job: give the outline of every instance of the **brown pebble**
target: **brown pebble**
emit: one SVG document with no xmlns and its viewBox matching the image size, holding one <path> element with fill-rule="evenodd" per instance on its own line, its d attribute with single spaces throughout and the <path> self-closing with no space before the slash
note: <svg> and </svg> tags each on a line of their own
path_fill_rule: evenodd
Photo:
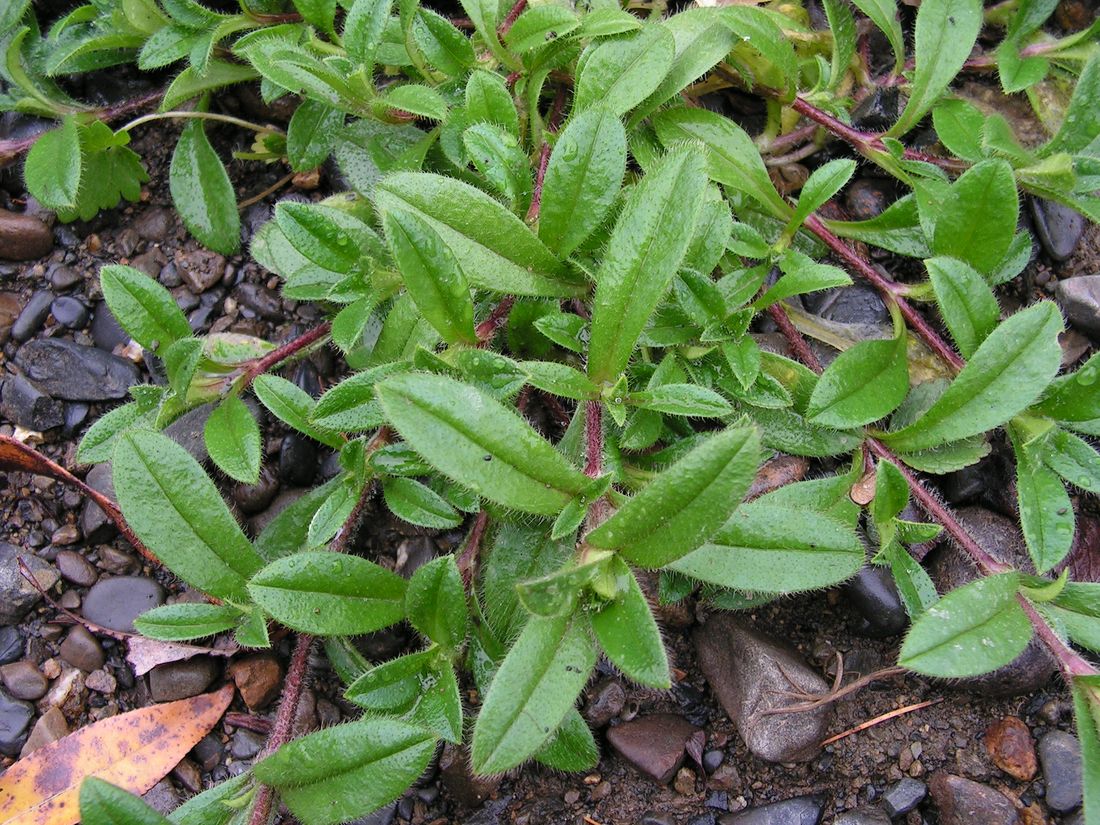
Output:
<svg viewBox="0 0 1100 825">
<path fill-rule="evenodd" d="M 88 587 L 94 584 L 98 578 L 98 573 L 93 565 L 86 560 L 80 553 L 72 550 L 62 550 L 57 553 L 56 564 L 63 578 L 79 586 Z"/>
<path fill-rule="evenodd" d="M 21 660 L 0 667 L 0 677 L 11 696 L 17 699 L 33 701 L 39 699 L 48 691 L 48 681 L 32 661 Z"/>
<path fill-rule="evenodd" d="M 79 529 L 75 524 L 70 523 L 62 526 L 55 530 L 51 536 L 51 543 L 55 545 L 62 546 L 71 545 L 76 543 L 80 540 L 81 536 Z"/>
<path fill-rule="evenodd" d="M 98 640 L 83 625 L 76 625 L 69 632 L 60 648 L 61 657 L 67 662 L 85 672 L 89 672 L 102 668 L 106 658 L 104 651 Z"/>
<path fill-rule="evenodd" d="M 37 749 L 63 738 L 69 734 L 70 730 L 64 714 L 58 707 L 51 707 L 39 718 L 31 732 L 20 753 L 20 758 L 24 758 Z"/>
<path fill-rule="evenodd" d="M 986 750 L 995 765 L 1007 774 L 1020 781 L 1030 781 L 1036 774 L 1038 767 L 1034 741 L 1026 724 L 1017 717 L 1005 717 L 992 723 L 986 731 L 984 741 Z"/>
<path fill-rule="evenodd" d="M 33 260 L 48 255 L 53 248 L 53 235 L 49 226 L 42 221 L 32 216 L 10 212 L 0 208 L 0 258 L 15 261 Z"/>
<path fill-rule="evenodd" d="M 246 657 L 235 662 L 229 668 L 229 675 L 236 684 L 247 706 L 252 710 L 263 709 L 278 697 L 282 680 L 282 668 L 278 661 L 272 654 L 263 653 Z"/>
<path fill-rule="evenodd" d="M 683 796 L 689 796 L 695 793 L 695 774 L 690 768 L 682 767 L 677 773 L 674 781 L 673 786 L 677 793 Z"/>
<path fill-rule="evenodd" d="M 85 684 L 88 689 L 103 694 L 109 695 L 114 693 L 117 688 L 117 683 L 114 677 L 107 671 L 101 668 L 93 671 L 89 673 L 85 680 Z"/>
</svg>

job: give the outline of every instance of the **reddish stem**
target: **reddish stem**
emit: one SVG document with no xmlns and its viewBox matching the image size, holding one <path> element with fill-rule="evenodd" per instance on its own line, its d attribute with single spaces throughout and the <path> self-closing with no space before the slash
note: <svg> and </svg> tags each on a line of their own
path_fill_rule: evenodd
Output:
<svg viewBox="0 0 1100 825">
<path fill-rule="evenodd" d="M 477 325 L 475 332 L 479 347 L 487 346 L 506 322 L 510 312 L 515 302 L 515 296 L 510 295 L 503 298 L 500 302 L 481 323 Z"/>
<path fill-rule="evenodd" d="M 530 224 L 536 223 L 539 216 L 544 180 L 551 152 L 551 148 L 548 141 L 543 141 L 540 151 L 539 163 L 532 193 L 532 200 L 525 220 Z M 546 124 L 547 132 L 554 133 L 558 130 L 564 105 L 564 87 L 559 86 Z"/>
<path fill-rule="evenodd" d="M 501 23 L 498 28 L 498 34 L 502 37 L 506 35 L 520 15 L 525 9 L 527 5 L 527 0 L 517 0 Z"/>
<path fill-rule="evenodd" d="M 1018 593 L 1016 597 L 1040 639 L 1056 658 L 1063 673 L 1068 682 L 1072 683 L 1073 676 L 1098 676 L 1098 670 L 1063 641 L 1052 629 L 1038 612 L 1033 604 L 1022 594 Z"/>
<path fill-rule="evenodd" d="M 603 454 L 603 443 L 602 402 L 590 400 L 586 402 L 585 411 L 585 431 L 586 445 L 584 474 L 591 478 L 595 478 L 602 474 Z"/>
<path fill-rule="evenodd" d="M 478 514 L 472 526 L 465 545 L 457 560 L 457 565 L 462 576 L 464 585 L 468 591 L 472 582 L 482 540 L 488 524 L 488 513 L 482 509 Z"/>
<path fill-rule="evenodd" d="M 257 377 L 306 348 L 327 336 L 332 328 L 330 322 L 326 321 L 294 339 L 278 347 L 260 358 L 254 360 L 244 369 L 242 388 L 248 386 Z"/>
<path fill-rule="evenodd" d="M 780 331 L 786 338 L 794 354 L 801 361 L 816 372 L 820 373 L 822 369 L 820 362 L 806 340 L 794 326 L 784 308 L 779 304 L 772 304 L 768 309 L 769 316 L 773 319 Z"/>
<path fill-rule="evenodd" d="M 803 225 L 819 238 L 840 258 L 881 293 L 884 299 L 895 303 L 905 320 L 922 339 L 930 349 L 956 371 L 962 370 L 966 363 L 943 338 L 933 329 L 919 312 L 900 295 L 899 286 L 882 275 L 847 244 L 828 229 L 817 215 L 810 215 Z"/>
</svg>

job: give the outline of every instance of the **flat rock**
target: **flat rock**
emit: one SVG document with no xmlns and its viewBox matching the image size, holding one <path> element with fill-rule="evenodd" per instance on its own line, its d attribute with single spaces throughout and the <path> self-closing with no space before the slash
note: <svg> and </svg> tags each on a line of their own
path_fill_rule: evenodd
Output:
<svg viewBox="0 0 1100 825">
<path fill-rule="evenodd" d="M 166 593 L 161 585 L 151 579 L 137 576 L 118 576 L 97 581 L 89 590 L 84 599 L 82 613 L 88 620 L 103 627 L 122 632 L 134 632 L 133 620 L 143 613 L 164 603 Z"/>
<path fill-rule="evenodd" d="M 1083 332 L 1093 337 L 1100 337 L 1100 274 L 1074 277 L 1059 281 L 1055 290 L 1055 298 L 1070 322 Z"/>
<path fill-rule="evenodd" d="M 1067 812 L 1081 804 L 1083 794 L 1082 777 L 1082 765 L 1080 743 L 1076 737 L 1063 731 L 1053 730 L 1043 735 L 1039 741 L 1038 750 L 1046 788 L 1045 800 L 1048 806 L 1057 812 Z"/>
<path fill-rule="evenodd" d="M 764 711 L 793 704 L 797 701 L 780 695 L 780 691 L 800 690 L 815 694 L 826 694 L 830 688 L 820 676 L 809 668 L 795 652 L 752 627 L 749 623 L 728 614 L 713 614 L 695 633 L 695 644 L 701 669 L 708 683 L 751 751 L 761 758 L 775 762 L 803 761 L 811 758 L 819 751 L 819 744 L 825 736 L 832 710 L 828 705 L 808 712 L 763 715 Z"/>
<path fill-rule="evenodd" d="M 27 343 L 18 351 L 16 362 L 28 377 L 55 398 L 80 401 L 97 401 L 126 398 L 128 388 L 140 381 L 140 374 L 135 364 L 93 347 L 84 346 L 62 339 L 38 339 Z"/>
<path fill-rule="evenodd" d="M 1009 664 L 988 674 L 957 680 L 951 680 L 950 684 L 961 689 L 998 696 L 1010 696 L 1034 692 L 1045 685 L 1054 673 L 1057 663 L 1037 638 L 1033 638 L 1021 654 Z M 982 507 L 964 507 L 955 511 L 956 518 L 972 537 L 994 558 L 1024 572 L 1035 573 L 1019 529 L 1008 519 Z M 929 558 L 929 572 L 941 595 L 977 579 L 977 572 L 969 557 L 952 542 L 945 539 Z"/>
<path fill-rule="evenodd" d="M 698 729 L 682 717 L 672 714 L 655 714 L 649 716 L 639 717 L 609 729 L 607 733 L 608 742 L 625 759 L 639 771 L 660 783 L 666 783 L 671 780 L 684 761 L 686 742 Z"/>
<path fill-rule="evenodd" d="M 1038 768 L 1034 741 L 1026 724 L 1018 717 L 1005 717 L 992 723 L 985 733 L 984 742 L 986 750 L 994 764 L 1001 770 L 1019 781 L 1030 781 L 1035 775 Z"/>
<path fill-rule="evenodd" d="M 69 734 L 70 730 L 68 723 L 62 711 L 57 707 L 50 707 L 36 722 L 20 752 L 19 757 L 23 758 L 38 749 L 60 739 Z"/>
<path fill-rule="evenodd" d="M 53 398 L 23 376 L 19 375 L 11 375 L 6 378 L 0 388 L 0 413 L 7 420 L 31 430 L 43 432 L 63 424 L 65 419 L 65 406 L 63 402 Z"/>
<path fill-rule="evenodd" d="M 720 816 L 718 822 L 722 825 L 818 825 L 822 817 L 824 801 L 821 796 L 803 796 L 752 808 L 736 813 Z"/>
<path fill-rule="evenodd" d="M 151 697 L 156 702 L 173 701 L 192 697 L 203 693 L 220 673 L 219 663 L 209 656 L 197 656 L 191 659 L 159 665 L 149 672 L 149 684 Z"/>
<path fill-rule="evenodd" d="M 924 783 L 912 778 L 906 777 L 887 788 L 883 794 L 882 801 L 883 807 L 890 817 L 895 818 L 903 815 L 916 808 L 927 794 L 927 787 Z"/>
<path fill-rule="evenodd" d="M 1086 225 L 1084 217 L 1073 209 L 1058 203 L 1037 198 L 1032 198 L 1031 203 L 1034 225 L 1040 242 L 1049 257 L 1056 261 L 1064 261 L 1072 255 L 1078 243 Z"/>
<path fill-rule="evenodd" d="M 13 261 L 24 261 L 37 259 L 48 255 L 53 248 L 53 232 L 47 224 L 35 217 L 16 213 L 0 208 L 0 258 Z"/>
<path fill-rule="evenodd" d="M 57 582 L 59 577 L 55 568 L 44 560 L 11 544 L 0 542 L 0 625 L 16 625 L 40 599 L 41 595 L 20 573 L 18 561 L 21 556 L 44 591 L 49 590 Z"/>
<path fill-rule="evenodd" d="M 34 715 L 34 707 L 28 702 L 11 697 L 6 691 L 0 689 L 0 754 L 13 757 L 18 755 L 24 743 L 24 735 Z"/>
<path fill-rule="evenodd" d="M 938 772 L 930 779 L 929 788 L 940 815 L 940 825 L 1017 825 L 1019 818 L 1015 805 L 1005 795 L 991 787 L 959 776 Z"/>
</svg>

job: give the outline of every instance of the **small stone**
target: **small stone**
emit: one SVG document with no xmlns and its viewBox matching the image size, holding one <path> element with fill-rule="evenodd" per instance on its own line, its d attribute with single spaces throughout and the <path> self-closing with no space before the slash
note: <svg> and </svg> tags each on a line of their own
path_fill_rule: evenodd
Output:
<svg viewBox="0 0 1100 825">
<path fill-rule="evenodd" d="M 908 616 L 889 568 L 869 564 L 864 566 L 856 576 L 845 585 L 844 594 L 860 616 L 854 629 L 857 634 L 874 638 L 882 638 L 895 636 L 904 631 L 908 624 Z"/>
<path fill-rule="evenodd" d="M 96 401 L 121 399 L 127 396 L 128 388 L 140 381 L 140 373 L 133 363 L 93 347 L 84 346 L 64 339 L 35 339 L 20 347 L 15 361 L 28 377 L 55 398 L 80 401 Z"/>
<path fill-rule="evenodd" d="M 57 707 L 50 707 L 36 722 L 20 752 L 19 758 L 23 758 L 38 749 L 61 739 L 70 733 L 69 725 L 62 711 Z"/>
<path fill-rule="evenodd" d="M 89 317 L 88 308 L 78 299 L 67 296 L 62 296 L 53 301 L 51 305 L 51 313 L 56 321 L 61 325 L 70 329 L 82 329 L 86 324 Z"/>
<path fill-rule="evenodd" d="M 88 620 L 103 627 L 122 632 L 134 632 L 133 620 L 143 613 L 164 603 L 165 595 L 163 587 L 151 579 L 135 576 L 118 576 L 99 580 L 90 588 L 84 599 L 83 614 Z"/>
<path fill-rule="evenodd" d="M 89 587 L 95 583 L 98 577 L 98 573 L 94 566 L 87 561 L 80 553 L 72 550 L 63 550 L 58 552 L 55 562 L 62 577 L 76 585 L 84 587 Z"/>
<path fill-rule="evenodd" d="M 881 810 L 873 807 L 862 807 L 857 809 L 840 814 L 833 820 L 833 825 L 890 825 L 891 821 L 890 817 Z"/>
<path fill-rule="evenodd" d="M 201 773 L 197 765 L 190 759 L 184 758 L 172 769 L 171 776 L 174 778 L 188 791 L 193 794 L 202 790 L 202 780 Z"/>
<path fill-rule="evenodd" d="M 173 225 L 172 213 L 168 209 L 161 207 L 153 207 L 142 212 L 133 222 L 132 228 L 141 239 L 150 242 L 162 242 L 166 240 Z"/>
<path fill-rule="evenodd" d="M 42 697 L 48 691 L 48 682 L 46 678 L 33 662 L 25 660 L 15 662 L 0 666 L 0 677 L 11 696 L 17 699 L 34 701 Z"/>
<path fill-rule="evenodd" d="M 102 668 L 106 660 L 106 656 L 102 646 L 95 636 L 82 625 L 74 625 L 59 648 L 62 659 L 82 671 L 89 672 Z"/>
<path fill-rule="evenodd" d="M 85 684 L 88 689 L 103 694 L 109 695 L 114 693 L 117 688 L 117 681 L 109 672 L 103 669 L 99 669 L 90 673 L 85 680 Z"/>
<path fill-rule="evenodd" d="M 296 433 L 291 433 L 283 438 L 280 450 L 278 463 L 279 475 L 282 481 L 290 486 L 307 486 L 313 482 L 317 467 L 317 449 L 314 442 L 306 437 Z"/>
<path fill-rule="evenodd" d="M 69 289 L 82 281 L 83 277 L 79 272 L 69 266 L 61 264 L 51 266 L 46 275 L 48 281 L 53 289 L 57 291 L 63 291 Z"/>
<path fill-rule="evenodd" d="M 49 291 L 44 290 L 33 293 L 12 325 L 11 330 L 11 338 L 17 342 L 23 342 L 29 340 L 42 325 L 48 316 L 54 297 Z"/>
<path fill-rule="evenodd" d="M 681 717 L 673 714 L 656 714 L 648 716 L 639 717 L 609 729 L 607 733 L 608 742 L 621 756 L 642 773 L 662 784 L 669 782 L 683 763 L 687 740 L 699 729 Z"/>
<path fill-rule="evenodd" d="M 205 250 L 195 250 L 185 254 L 177 252 L 175 262 L 181 278 L 186 286 L 195 294 L 200 294 L 214 287 L 223 277 L 225 266 L 225 259 L 221 255 Z"/>
<path fill-rule="evenodd" d="M 118 323 L 105 302 L 100 302 L 95 307 L 92 320 L 91 333 L 93 341 L 98 348 L 107 352 L 112 352 L 116 346 L 124 346 L 130 341 L 130 337 Z"/>
<path fill-rule="evenodd" d="M 156 666 L 149 673 L 150 694 L 154 702 L 166 702 L 193 697 L 204 692 L 219 674 L 221 669 L 218 663 L 210 656 L 197 656 L 191 659 Z"/>
<path fill-rule="evenodd" d="M 39 557 L 7 543 L 0 542 L 0 625 L 16 625 L 40 599 L 42 595 L 23 577 L 19 567 L 19 559 L 22 558 L 43 591 L 47 591 L 58 582 L 58 574 L 54 567 Z"/>
<path fill-rule="evenodd" d="M 1059 203 L 1038 198 L 1031 198 L 1032 213 L 1039 240 L 1049 257 L 1058 262 L 1068 259 L 1073 253 L 1087 224 L 1084 217 L 1076 211 Z"/>
<path fill-rule="evenodd" d="M 15 213 L 5 209 L 0 209 L 0 258 L 12 261 L 25 261 L 37 259 L 46 256 L 52 251 L 54 243 L 53 234 L 49 226 L 38 218 L 28 215 Z"/>
<path fill-rule="evenodd" d="M 18 660 L 24 653 L 24 640 L 19 628 L 12 626 L 2 626 L 0 630 L 0 665 L 4 665 Z"/>
<path fill-rule="evenodd" d="M 34 715 L 34 706 L 28 702 L 11 697 L 4 691 L 0 689 L 0 755 L 13 757 L 18 755 L 25 741 L 25 734 Z"/>
<path fill-rule="evenodd" d="M 939 812 L 941 825 L 1016 825 L 1019 821 L 1015 806 L 1005 795 L 990 787 L 959 776 L 938 772 L 930 780 L 929 789 Z"/>
<path fill-rule="evenodd" d="M 253 711 L 263 709 L 278 697 L 282 682 L 282 668 L 275 656 L 268 653 L 261 653 L 234 661 L 229 668 L 229 675 L 235 683 L 249 709 Z"/>
<path fill-rule="evenodd" d="M 695 644 L 701 669 L 709 685 L 751 751 L 761 758 L 775 762 L 803 761 L 812 758 L 819 750 L 819 744 L 825 736 L 831 709 L 827 706 L 808 712 L 762 715 L 762 711 L 793 704 L 794 700 L 781 695 L 782 691 L 800 690 L 813 694 L 827 694 L 828 686 L 820 676 L 806 665 L 797 654 L 760 632 L 744 621 L 727 614 L 714 614 L 708 618 L 706 624 L 695 632 Z"/>
<path fill-rule="evenodd" d="M 50 543 L 56 546 L 68 546 L 76 543 L 81 539 L 79 528 L 74 524 L 68 523 L 60 527 L 51 534 Z"/>
<path fill-rule="evenodd" d="M 241 760 L 251 759 L 257 755 L 264 746 L 266 739 L 263 735 L 247 729 L 238 729 L 233 735 L 230 742 L 230 754 L 234 759 Z"/>
<path fill-rule="evenodd" d="M 568 805 L 574 805 L 580 800 L 580 792 L 576 789 L 569 789 L 563 796 L 563 801 Z"/>
<path fill-rule="evenodd" d="M 112 545 L 101 545 L 98 549 L 99 558 L 97 564 L 100 570 L 118 576 L 131 574 L 139 570 L 141 566 L 136 556 Z"/>
<path fill-rule="evenodd" d="M 232 487 L 232 499 L 244 514 L 251 515 L 261 512 L 269 506 L 279 491 L 279 482 L 274 471 L 267 464 L 261 468 L 259 479 L 254 484 L 238 483 Z"/>
<path fill-rule="evenodd" d="M 616 717 L 621 713 L 626 701 L 625 691 L 620 683 L 610 678 L 597 684 L 591 691 L 583 712 L 584 717 L 591 726 L 598 729 L 605 727 Z"/>
<path fill-rule="evenodd" d="M 1003 771 L 1019 781 L 1030 781 L 1035 775 L 1038 769 L 1034 742 L 1027 725 L 1017 717 L 1005 717 L 992 723 L 986 731 L 984 739 L 985 748 L 994 764 Z"/>
<path fill-rule="evenodd" d="M 724 751 L 717 749 L 712 749 L 704 753 L 702 762 L 704 770 L 709 774 L 713 773 L 723 764 L 725 756 Z"/>
<path fill-rule="evenodd" d="M 179 796 L 169 779 L 162 779 L 142 796 L 143 801 L 159 813 L 166 815 L 174 811 L 180 804 Z"/>
<path fill-rule="evenodd" d="M 396 557 L 395 572 L 406 578 L 410 578 L 415 571 L 435 557 L 436 551 L 436 546 L 432 538 L 425 536 L 417 536 L 402 541 L 398 546 Z"/>
<path fill-rule="evenodd" d="M 878 178 L 860 178 L 850 185 L 845 193 L 845 205 L 853 220 L 869 220 L 881 214 L 890 203 L 891 197 L 890 185 L 886 180 Z"/>
<path fill-rule="evenodd" d="M 12 375 L 7 377 L 0 386 L 0 414 L 9 421 L 37 432 L 43 432 L 63 424 L 65 419 L 64 403 L 51 397 L 21 375 Z"/>
<path fill-rule="evenodd" d="M 882 797 L 882 804 L 891 818 L 899 817 L 916 808 L 927 794 L 927 788 L 925 784 L 911 778 L 904 778 L 887 788 Z"/>
<path fill-rule="evenodd" d="M 285 314 L 281 301 L 276 294 L 258 285 L 246 282 L 240 285 L 237 292 L 240 303 L 262 318 L 273 321 L 281 321 Z"/>
<path fill-rule="evenodd" d="M 103 541 L 111 537 L 115 531 L 114 525 L 105 512 L 90 498 L 86 498 L 79 521 L 82 532 L 88 542 L 94 542 Z M 114 489 L 110 464 L 102 463 L 94 466 L 85 477 L 85 481 L 91 488 L 113 500 L 116 498 Z"/>
<path fill-rule="evenodd" d="M 1078 276 L 1059 281 L 1055 289 L 1055 299 L 1066 315 L 1069 321 L 1089 336 L 1100 337 L 1100 275 L 1095 274 L 1087 276 Z"/>
<path fill-rule="evenodd" d="M 722 815 L 719 820 L 720 825 L 818 825 L 821 819 L 824 801 L 820 796 L 803 796 L 748 809 L 738 813 Z"/>
<path fill-rule="evenodd" d="M 677 793 L 683 796 L 688 796 L 694 794 L 696 777 L 694 771 L 686 767 L 682 767 L 677 771 L 673 786 Z"/>
<path fill-rule="evenodd" d="M 204 435 L 204 427 L 215 407 L 214 403 L 208 403 L 190 410 L 178 418 L 163 430 L 164 434 L 178 443 L 200 463 L 206 462 L 209 456 L 205 446 Z"/>
<path fill-rule="evenodd" d="M 195 746 L 190 753 L 192 757 L 203 771 L 212 771 L 220 762 L 224 752 L 224 748 L 220 739 L 215 734 L 206 734 Z"/>
<path fill-rule="evenodd" d="M 1083 794 L 1081 750 L 1078 738 L 1062 731 L 1054 730 L 1043 735 L 1038 742 L 1039 759 L 1041 763 L 1046 790 L 1045 801 L 1049 808 L 1061 813 L 1069 811 L 1081 804 Z"/>
</svg>

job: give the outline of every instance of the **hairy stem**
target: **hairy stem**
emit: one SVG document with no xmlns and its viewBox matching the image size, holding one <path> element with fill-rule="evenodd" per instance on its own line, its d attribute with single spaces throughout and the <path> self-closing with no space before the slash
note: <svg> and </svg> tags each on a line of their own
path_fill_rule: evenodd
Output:
<svg viewBox="0 0 1100 825">
<path fill-rule="evenodd" d="M 482 347 L 487 346 L 507 321 L 510 312 L 515 302 L 515 296 L 506 296 L 475 329 L 475 334 L 478 340 L 478 345 Z"/>
<path fill-rule="evenodd" d="M 328 336 L 332 325 L 326 321 L 303 334 L 280 346 L 260 358 L 254 360 L 244 369 L 242 388 L 247 387 L 255 378 Z"/>
<path fill-rule="evenodd" d="M 498 28 L 498 34 L 502 37 L 506 35 L 520 15 L 526 9 L 528 0 L 517 0 L 508 12 Z"/>
<path fill-rule="evenodd" d="M 150 122 L 174 119 L 197 119 L 224 123 L 237 126 L 259 133 L 268 133 L 285 134 L 282 130 L 270 125 L 261 125 L 239 118 L 218 113 L 176 110 L 167 112 L 153 113 L 137 118 L 123 125 L 118 131 L 129 131 L 138 126 Z"/>
<path fill-rule="evenodd" d="M 768 307 L 768 313 L 786 339 L 796 357 L 813 370 L 819 374 L 822 370 L 820 362 L 805 338 L 794 326 L 782 305 L 777 303 Z"/>
<path fill-rule="evenodd" d="M 488 525 L 489 516 L 487 512 L 483 510 L 478 513 L 471 528 L 466 543 L 457 559 L 457 564 L 465 587 L 468 591 L 472 583 L 480 549 L 480 545 Z"/>
<path fill-rule="evenodd" d="M 533 224 L 538 220 L 541 204 L 542 191 L 551 151 L 550 143 L 544 140 L 541 145 L 537 171 L 532 193 L 532 200 L 526 216 L 527 223 Z M 564 105 L 564 87 L 559 85 L 546 126 L 548 132 L 555 133 L 560 123 Z"/>
</svg>

